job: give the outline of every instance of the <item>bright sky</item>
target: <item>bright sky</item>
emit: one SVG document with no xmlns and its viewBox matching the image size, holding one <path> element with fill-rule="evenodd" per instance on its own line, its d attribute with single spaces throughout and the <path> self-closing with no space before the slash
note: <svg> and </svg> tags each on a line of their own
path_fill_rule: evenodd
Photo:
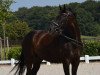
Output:
<svg viewBox="0 0 100 75">
<path fill-rule="evenodd" d="M 11 6 L 11 10 L 14 11 L 18 10 L 18 8 L 23 7 L 28 7 L 29 8 L 33 6 L 44 6 L 48 5 L 52 6 L 56 6 L 60 4 L 66 4 L 67 2 L 67 4 L 71 2 L 80 2 L 78 3 L 83 2 L 87 0 L 13 0 L 17 3 L 13 3 Z"/>
</svg>

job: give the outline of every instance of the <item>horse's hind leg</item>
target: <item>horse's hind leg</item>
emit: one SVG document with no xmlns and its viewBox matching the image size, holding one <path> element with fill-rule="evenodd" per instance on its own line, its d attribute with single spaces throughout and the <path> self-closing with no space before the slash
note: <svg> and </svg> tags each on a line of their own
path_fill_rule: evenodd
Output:
<svg viewBox="0 0 100 75">
<path fill-rule="evenodd" d="M 69 70 L 69 62 L 65 61 L 64 63 L 63 61 L 63 67 L 65 75 L 70 75 Z"/>
</svg>

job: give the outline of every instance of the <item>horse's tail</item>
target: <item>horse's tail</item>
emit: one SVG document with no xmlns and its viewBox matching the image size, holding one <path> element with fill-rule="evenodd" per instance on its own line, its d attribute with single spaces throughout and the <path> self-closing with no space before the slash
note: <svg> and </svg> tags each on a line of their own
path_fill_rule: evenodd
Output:
<svg viewBox="0 0 100 75">
<path fill-rule="evenodd" d="M 25 49 L 26 46 L 31 44 L 32 39 L 33 35 L 34 37 L 35 31 L 31 31 L 31 32 L 27 34 L 23 40 L 22 45 L 22 49 L 21 54 L 19 58 L 19 60 L 17 64 L 15 66 L 11 71 L 13 71 L 16 67 L 17 69 L 14 75 L 18 75 L 16 74 L 20 75 L 24 75 L 23 74 L 25 70 L 26 65 L 25 60 L 25 53 L 26 47 Z"/>
<path fill-rule="evenodd" d="M 23 74 L 25 70 L 25 60 L 23 52 L 23 48 L 22 47 L 22 51 L 18 62 L 15 66 L 10 72 L 11 72 L 16 68 L 17 68 L 16 72 L 13 74 L 15 75 L 19 74 L 17 75 L 23 75 Z"/>
<path fill-rule="evenodd" d="M 19 74 L 17 75 L 23 75 L 23 74 L 25 70 L 25 64 L 24 60 L 25 62 L 24 58 L 25 60 L 23 52 L 23 48 L 22 47 L 22 51 L 18 62 L 10 72 L 11 72 L 16 68 L 17 68 L 16 72 L 13 74 L 15 75 Z"/>
</svg>

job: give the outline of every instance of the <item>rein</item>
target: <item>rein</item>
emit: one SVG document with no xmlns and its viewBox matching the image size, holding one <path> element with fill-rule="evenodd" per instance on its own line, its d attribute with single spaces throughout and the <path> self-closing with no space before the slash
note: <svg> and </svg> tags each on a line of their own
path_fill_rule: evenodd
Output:
<svg viewBox="0 0 100 75">
<path fill-rule="evenodd" d="M 78 46 L 83 48 L 82 43 L 78 41 L 67 36 L 63 34 L 62 33 L 62 29 L 59 27 L 61 27 L 57 22 L 53 21 L 52 22 L 52 23 L 54 27 L 52 30 L 55 32 L 59 32 L 59 34 L 67 39 L 73 41 L 71 42 Z M 60 31 L 57 31 L 58 30 Z"/>
<path fill-rule="evenodd" d="M 61 36 L 65 37 L 66 39 L 71 40 L 71 42 L 78 46 L 83 48 L 82 43 L 76 40 L 69 37 L 65 35 L 61 34 Z"/>
</svg>

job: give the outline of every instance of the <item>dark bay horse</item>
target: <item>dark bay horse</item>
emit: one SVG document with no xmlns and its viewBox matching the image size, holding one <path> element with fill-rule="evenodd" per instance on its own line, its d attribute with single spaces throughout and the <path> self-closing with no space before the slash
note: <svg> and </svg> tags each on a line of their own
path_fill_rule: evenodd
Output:
<svg viewBox="0 0 100 75">
<path fill-rule="evenodd" d="M 80 52 L 82 44 L 81 41 L 80 36 L 80 32 L 79 27 L 76 20 L 76 17 L 73 12 L 65 7 L 65 4 L 63 7 L 59 6 L 60 10 L 56 20 L 54 26 L 57 26 L 53 28 L 51 26 L 51 31 L 36 30 L 32 31 L 26 35 L 22 43 L 22 50 L 20 58 L 18 65 L 17 63 L 18 68 L 15 74 L 22 75 L 25 69 L 26 68 L 27 68 L 27 72 L 26 75 L 36 75 L 40 67 L 41 62 L 44 60 L 54 63 L 62 63 L 63 65 L 65 75 L 70 75 L 69 72 L 69 65 L 72 64 L 72 75 L 77 75 L 77 71 L 80 60 Z"/>
</svg>

